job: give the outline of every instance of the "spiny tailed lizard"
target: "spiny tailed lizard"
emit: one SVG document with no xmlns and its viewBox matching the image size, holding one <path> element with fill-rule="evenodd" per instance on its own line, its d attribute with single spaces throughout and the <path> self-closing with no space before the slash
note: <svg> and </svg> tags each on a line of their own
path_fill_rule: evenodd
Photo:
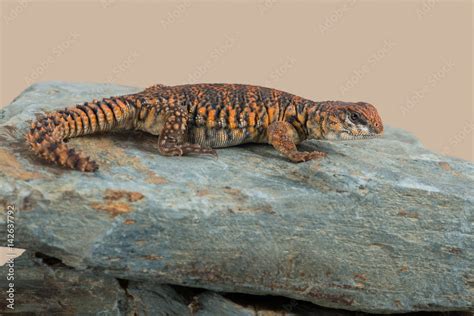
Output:
<svg viewBox="0 0 474 316">
<path fill-rule="evenodd" d="M 155 85 L 139 93 L 96 100 L 50 113 L 33 122 L 26 138 L 32 149 L 41 158 L 59 165 L 82 171 L 90 172 L 98 170 L 97 163 L 73 149 L 69 149 L 64 141 L 71 138 L 95 133 L 122 130 L 141 130 L 158 136 L 158 151 L 163 156 L 178 156 L 192 154 L 216 155 L 214 148 L 228 147 L 246 143 L 269 143 L 278 151 L 293 162 L 301 162 L 323 157 L 327 154 L 319 151 L 305 152 L 298 151 L 296 145 L 306 139 L 354 139 L 374 137 L 383 133 L 383 123 L 374 105 L 363 102 L 322 101 L 316 102 L 281 91 L 257 86 L 236 84 L 189 84 L 176 86 Z"/>
</svg>

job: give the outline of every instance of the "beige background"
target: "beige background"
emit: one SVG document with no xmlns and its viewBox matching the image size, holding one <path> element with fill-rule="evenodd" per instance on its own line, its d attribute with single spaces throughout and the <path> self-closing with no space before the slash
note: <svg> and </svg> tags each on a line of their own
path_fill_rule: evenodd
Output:
<svg viewBox="0 0 474 316">
<path fill-rule="evenodd" d="M 472 42 L 472 2 L 431 0 L 417 1 L 358 1 L 334 2 L 266 0 L 225 2 L 211 1 L 123 1 L 113 0 L 91 1 L 3 1 L 1 5 L 1 106 L 5 106 L 31 83 L 48 80 L 107 82 L 146 87 L 154 83 L 177 84 L 192 82 L 222 82 L 249 83 L 273 87 L 315 100 L 326 100 L 369 101 L 377 106 L 386 124 L 403 128 L 415 133 L 428 148 L 473 161 Z"/>
</svg>

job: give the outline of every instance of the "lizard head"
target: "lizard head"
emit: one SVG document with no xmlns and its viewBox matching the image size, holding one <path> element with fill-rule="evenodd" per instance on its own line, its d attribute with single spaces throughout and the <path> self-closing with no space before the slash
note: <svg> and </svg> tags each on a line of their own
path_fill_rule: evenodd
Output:
<svg viewBox="0 0 474 316">
<path fill-rule="evenodd" d="M 318 139 L 339 140 L 344 140 L 370 138 L 380 136 L 383 132 L 383 124 L 379 115 L 375 107 L 369 103 L 361 102 L 354 103 L 352 102 L 330 101 L 324 103 L 320 111 L 314 111 L 311 115 L 308 124 L 308 128 L 310 137 Z"/>
</svg>

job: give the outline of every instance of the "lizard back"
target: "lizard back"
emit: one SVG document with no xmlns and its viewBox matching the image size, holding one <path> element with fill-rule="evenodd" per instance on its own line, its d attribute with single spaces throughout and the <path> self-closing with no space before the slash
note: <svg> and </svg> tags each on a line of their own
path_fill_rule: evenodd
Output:
<svg viewBox="0 0 474 316">
<path fill-rule="evenodd" d="M 239 84 L 194 84 L 169 87 L 159 87 L 142 100 L 150 105 L 146 111 L 137 122 L 137 128 L 157 135 L 162 128 L 164 120 L 162 116 L 164 108 L 171 106 L 185 107 L 189 114 L 189 141 L 195 143 L 216 148 L 251 142 L 266 142 L 267 138 L 266 132 L 268 127 L 272 122 L 286 120 L 294 123 L 296 128 L 303 134 L 306 117 L 305 107 L 315 102 L 279 90 L 256 86 Z M 146 99 L 155 99 L 160 109 L 153 111 L 153 104 Z"/>
</svg>

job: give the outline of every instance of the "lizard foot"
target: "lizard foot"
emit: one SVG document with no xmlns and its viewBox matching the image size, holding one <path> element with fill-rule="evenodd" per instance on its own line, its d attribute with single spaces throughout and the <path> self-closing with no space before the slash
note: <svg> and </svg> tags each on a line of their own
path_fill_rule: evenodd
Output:
<svg viewBox="0 0 474 316">
<path fill-rule="evenodd" d="M 208 155 L 217 157 L 217 153 L 213 148 L 203 147 L 199 144 L 196 144 L 185 142 L 187 130 L 187 123 L 189 119 L 189 116 L 186 109 L 181 108 L 177 108 L 167 109 L 167 112 L 163 129 L 160 133 L 158 144 L 159 153 L 166 156 L 175 156 L 190 155 L 194 154 L 198 155 Z"/>
<path fill-rule="evenodd" d="M 327 155 L 326 153 L 317 151 L 307 152 L 302 152 L 298 151 L 296 145 L 299 141 L 299 137 L 297 132 L 293 126 L 287 122 L 283 121 L 278 121 L 271 124 L 268 129 L 269 137 L 269 143 L 273 145 L 278 151 L 289 159 L 293 162 L 302 162 L 323 157 Z"/>
</svg>

